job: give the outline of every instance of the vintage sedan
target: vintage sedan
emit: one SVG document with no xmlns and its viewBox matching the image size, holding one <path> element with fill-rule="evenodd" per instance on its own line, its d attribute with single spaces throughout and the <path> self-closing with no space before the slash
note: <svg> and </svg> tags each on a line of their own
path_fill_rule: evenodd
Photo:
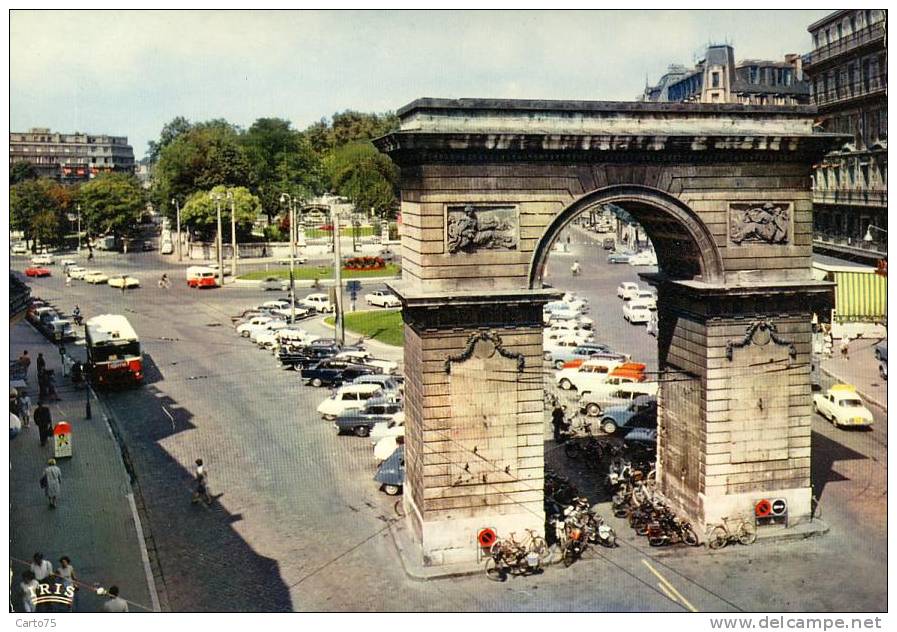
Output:
<svg viewBox="0 0 897 632">
<path fill-rule="evenodd" d="M 323 360 L 314 366 L 303 368 L 301 372 L 301 378 L 309 384 L 316 387 L 326 385 L 337 385 L 347 382 L 351 382 L 360 375 L 382 372 L 378 368 L 330 358 Z"/>
<path fill-rule="evenodd" d="M 400 494 L 402 492 L 405 476 L 404 446 L 400 445 L 391 456 L 384 461 L 380 466 L 374 478 L 376 482 L 380 483 L 380 489 L 388 495 L 393 496 Z"/>
<path fill-rule="evenodd" d="M 394 421 L 397 415 L 402 412 L 402 403 L 378 397 L 367 400 L 362 408 L 345 411 L 337 416 L 333 423 L 338 434 L 351 433 L 359 437 L 367 437 L 376 424 Z"/>
<path fill-rule="evenodd" d="M 66 274 L 73 279 L 83 279 L 88 272 L 86 268 L 76 265 L 72 265 L 74 266 L 69 266 L 66 270 Z"/>
<path fill-rule="evenodd" d="M 116 275 L 109 278 L 108 285 L 111 287 L 122 289 L 132 289 L 140 287 L 140 282 L 137 278 L 126 275 Z"/>
<path fill-rule="evenodd" d="M 390 292 L 383 290 L 377 290 L 365 295 L 365 300 L 368 305 L 377 306 L 388 308 L 401 306 L 401 302 L 399 298 Z"/>
<path fill-rule="evenodd" d="M 25 275 L 29 277 L 47 277 L 51 276 L 50 270 L 44 267 L 40 266 L 30 266 L 24 270 Z"/>
<path fill-rule="evenodd" d="M 656 397 L 642 395 L 635 398 L 629 404 L 607 407 L 602 413 L 600 425 L 603 431 L 608 434 L 614 434 L 619 431 L 626 436 L 631 429 L 638 428 L 657 429 L 657 408 Z"/>
<path fill-rule="evenodd" d="M 268 291 L 272 290 L 279 291 L 288 291 L 289 287 L 289 280 L 271 276 L 264 279 L 260 284 L 260 288 L 264 291 Z"/>
<path fill-rule="evenodd" d="M 824 418 L 829 420 L 836 428 L 847 427 L 862 427 L 871 426 L 874 422 L 873 416 L 857 393 L 854 386 L 847 384 L 835 384 L 824 393 L 817 393 L 813 395 L 813 410 Z"/>
<path fill-rule="evenodd" d="M 627 264 L 633 255 L 629 252 L 612 252 L 607 255 L 607 263 L 612 264 Z"/>
<path fill-rule="evenodd" d="M 84 276 L 84 281 L 91 284 L 104 284 L 108 282 L 109 278 L 106 274 L 100 271 L 88 271 Z"/>
<path fill-rule="evenodd" d="M 34 265 L 51 265 L 55 262 L 52 256 L 48 254 L 41 254 L 36 256 L 31 259 L 31 263 Z"/>
</svg>

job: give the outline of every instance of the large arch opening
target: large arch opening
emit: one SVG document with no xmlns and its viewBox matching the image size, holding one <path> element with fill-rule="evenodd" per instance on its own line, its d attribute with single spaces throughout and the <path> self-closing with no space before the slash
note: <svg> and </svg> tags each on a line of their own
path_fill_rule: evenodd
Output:
<svg viewBox="0 0 897 632">
<path fill-rule="evenodd" d="M 529 287 L 536 290 L 542 287 L 547 259 L 558 238 L 574 219 L 590 209 L 611 205 L 624 209 L 642 226 L 655 248 L 659 268 L 667 278 L 679 280 L 690 279 L 719 284 L 723 277 L 723 265 L 721 255 L 707 227 L 689 207 L 666 192 L 649 187 L 636 185 L 618 185 L 595 190 L 581 197 L 557 215 L 547 227 L 534 252 L 529 274 Z"/>
</svg>

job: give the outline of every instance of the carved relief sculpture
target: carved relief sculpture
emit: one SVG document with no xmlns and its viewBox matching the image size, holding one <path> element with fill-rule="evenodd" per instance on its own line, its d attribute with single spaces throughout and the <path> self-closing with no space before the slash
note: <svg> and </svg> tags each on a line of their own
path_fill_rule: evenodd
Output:
<svg viewBox="0 0 897 632">
<path fill-rule="evenodd" d="M 794 343 L 781 338 L 778 332 L 776 325 L 766 320 L 752 322 L 746 329 L 744 337 L 740 340 L 727 342 L 726 351 L 726 357 L 731 362 L 733 358 L 733 352 L 735 348 L 742 348 L 752 343 L 759 346 L 765 346 L 771 341 L 775 344 L 788 347 L 789 355 L 793 360 L 796 357 L 797 353 Z"/>
<path fill-rule="evenodd" d="M 730 239 L 734 244 L 750 243 L 773 244 L 785 244 L 789 242 L 790 224 L 790 210 L 788 204 L 767 202 L 762 204 L 746 203 L 730 204 Z"/>
<path fill-rule="evenodd" d="M 516 250 L 518 238 L 518 222 L 516 208 L 477 208 L 469 204 L 463 207 L 449 207 L 447 214 L 447 249 L 449 253 L 472 252 L 483 249 L 490 250 Z"/>
</svg>

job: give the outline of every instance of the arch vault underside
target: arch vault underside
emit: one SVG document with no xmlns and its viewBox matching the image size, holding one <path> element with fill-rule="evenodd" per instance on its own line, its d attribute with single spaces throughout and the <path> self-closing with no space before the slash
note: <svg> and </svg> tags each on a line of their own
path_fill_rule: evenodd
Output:
<svg viewBox="0 0 897 632">
<path fill-rule="evenodd" d="M 811 279 L 812 201 L 809 187 L 812 164 L 842 138 L 812 133 L 812 109 L 668 104 L 420 99 L 400 110 L 401 130 L 375 142 L 401 166 L 403 279 L 392 287 L 402 299 L 405 325 L 406 414 L 406 511 L 425 565 L 446 565 L 476 558 L 475 532 L 485 526 L 504 532 L 543 528 L 544 430 L 541 307 L 559 293 L 542 287 L 540 274 L 554 238 L 573 217 L 595 205 L 617 203 L 639 219 L 655 243 L 661 271 L 648 280 L 658 288 L 660 389 L 658 424 L 658 485 L 675 507 L 701 526 L 750 509 L 758 497 L 786 498 L 792 522 L 810 516 L 810 316 L 830 302 L 831 286 Z"/>
</svg>

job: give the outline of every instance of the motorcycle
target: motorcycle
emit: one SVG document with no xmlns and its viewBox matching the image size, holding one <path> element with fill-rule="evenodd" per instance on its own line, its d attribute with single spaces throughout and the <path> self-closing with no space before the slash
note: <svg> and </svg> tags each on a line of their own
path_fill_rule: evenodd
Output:
<svg viewBox="0 0 897 632">
<path fill-rule="evenodd" d="M 674 544 L 683 543 L 689 546 L 698 546 L 698 537 L 691 525 L 688 521 L 682 520 L 667 513 L 656 522 L 649 525 L 647 534 L 650 547 L 651 546 L 657 547 Z"/>
</svg>

